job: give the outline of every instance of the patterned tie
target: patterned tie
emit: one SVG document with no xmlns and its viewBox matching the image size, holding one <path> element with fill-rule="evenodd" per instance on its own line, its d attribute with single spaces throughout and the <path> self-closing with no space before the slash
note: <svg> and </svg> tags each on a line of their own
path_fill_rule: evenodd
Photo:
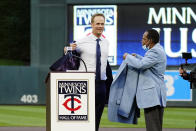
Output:
<svg viewBox="0 0 196 131">
<path fill-rule="evenodd" d="M 96 80 L 101 80 L 101 52 L 99 43 L 100 39 L 96 39 L 97 43 L 96 48 Z"/>
</svg>

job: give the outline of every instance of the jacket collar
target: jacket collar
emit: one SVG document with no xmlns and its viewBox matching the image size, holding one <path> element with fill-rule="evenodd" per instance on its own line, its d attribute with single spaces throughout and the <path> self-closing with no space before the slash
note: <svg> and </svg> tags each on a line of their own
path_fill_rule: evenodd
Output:
<svg viewBox="0 0 196 131">
<path fill-rule="evenodd" d="M 117 73 L 114 79 L 113 80 L 112 84 L 115 83 L 115 82 L 120 75 L 123 70 L 126 69 L 127 63 L 124 61 L 123 61 L 119 68 Z"/>
<path fill-rule="evenodd" d="M 156 48 L 158 46 L 160 46 L 160 43 L 158 43 L 154 45 L 151 49 Z M 150 49 L 149 48 L 149 50 L 150 50 Z"/>
</svg>

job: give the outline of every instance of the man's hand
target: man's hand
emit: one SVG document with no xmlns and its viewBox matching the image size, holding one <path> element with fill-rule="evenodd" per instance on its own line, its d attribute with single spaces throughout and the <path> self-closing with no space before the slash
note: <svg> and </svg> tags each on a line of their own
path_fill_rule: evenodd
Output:
<svg viewBox="0 0 196 131">
<path fill-rule="evenodd" d="M 180 76 L 186 76 L 187 74 L 186 70 L 185 70 L 180 67 L 179 70 Z"/>
<path fill-rule="evenodd" d="M 128 55 L 128 53 L 124 53 L 123 58 L 123 60 L 125 60 L 127 55 Z"/>
<path fill-rule="evenodd" d="M 72 43 L 71 42 L 70 47 L 72 47 L 72 50 L 76 50 L 77 44 L 76 43 Z M 67 47 L 65 45 L 64 50 L 65 55 L 67 52 Z"/>
<path fill-rule="evenodd" d="M 70 47 L 72 47 L 72 50 L 76 50 L 77 44 L 76 43 L 72 43 L 71 42 Z"/>
</svg>

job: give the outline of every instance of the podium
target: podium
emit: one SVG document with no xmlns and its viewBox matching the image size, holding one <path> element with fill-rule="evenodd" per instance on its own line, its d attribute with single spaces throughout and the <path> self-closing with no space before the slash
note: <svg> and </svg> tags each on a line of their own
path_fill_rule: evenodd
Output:
<svg viewBox="0 0 196 131">
<path fill-rule="evenodd" d="M 50 72 L 50 76 L 46 84 L 47 84 L 46 109 L 46 131 L 81 131 L 95 131 L 95 73 L 83 72 Z"/>
</svg>

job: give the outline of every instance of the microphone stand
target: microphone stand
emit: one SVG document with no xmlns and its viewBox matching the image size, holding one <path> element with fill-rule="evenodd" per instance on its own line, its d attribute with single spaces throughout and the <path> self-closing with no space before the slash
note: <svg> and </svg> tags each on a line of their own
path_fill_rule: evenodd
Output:
<svg viewBox="0 0 196 131">
<path fill-rule="evenodd" d="M 72 54 L 72 56 L 73 56 L 81 60 L 83 63 L 85 67 L 86 72 L 87 72 L 87 68 L 85 63 L 82 58 L 81 58 L 77 56 Z"/>
</svg>

